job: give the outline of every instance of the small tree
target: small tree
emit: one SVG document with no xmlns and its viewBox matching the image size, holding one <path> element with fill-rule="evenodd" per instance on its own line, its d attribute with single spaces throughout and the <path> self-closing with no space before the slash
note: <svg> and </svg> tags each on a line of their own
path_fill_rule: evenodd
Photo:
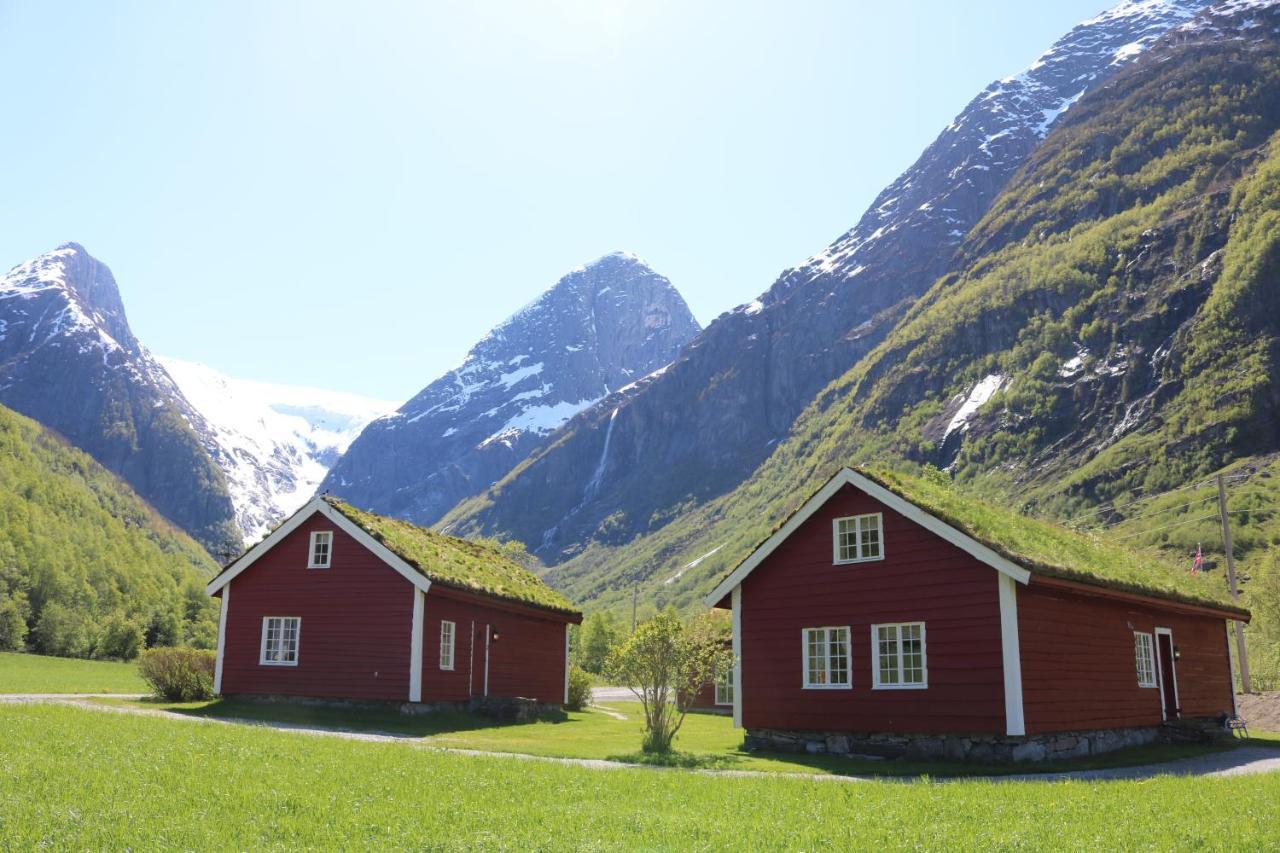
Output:
<svg viewBox="0 0 1280 853">
<path fill-rule="evenodd" d="M 20 592 L 13 595 L 6 595 L 0 594 L 0 651 L 21 651 L 25 646 L 27 631 L 25 598 Z"/>
<path fill-rule="evenodd" d="M 586 671 L 597 674 L 602 674 L 609 654 L 619 642 L 621 631 L 612 614 L 607 612 L 587 615 L 577 635 L 578 664 Z"/>
<path fill-rule="evenodd" d="M 687 627 L 670 611 L 659 614 L 642 625 L 609 655 L 605 671 L 609 678 L 629 688 L 641 702 L 645 716 L 645 731 L 642 750 L 651 753 L 667 753 L 700 687 L 732 663 L 732 654 L 724 646 L 722 636 L 710 626 L 709 620 L 699 618 Z"/>
</svg>

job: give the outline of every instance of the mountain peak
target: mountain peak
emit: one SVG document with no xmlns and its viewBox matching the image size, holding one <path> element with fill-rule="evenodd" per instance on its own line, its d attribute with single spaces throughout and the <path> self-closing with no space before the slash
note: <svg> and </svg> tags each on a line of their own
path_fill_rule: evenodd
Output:
<svg viewBox="0 0 1280 853">
<path fill-rule="evenodd" d="M 103 346 L 110 349 L 116 346 L 135 354 L 139 346 L 130 329 L 117 283 L 109 268 L 89 254 L 81 244 L 66 241 L 54 249 L 15 266 L 0 281 L 0 292 L 11 298 L 35 299 L 43 297 L 53 291 L 62 291 L 69 304 L 48 319 L 48 328 L 32 329 L 32 335 L 41 330 L 50 339 L 74 329 L 97 331 Z"/>
<path fill-rule="evenodd" d="M 457 502 L 488 487 L 545 442 L 548 435 L 584 409 L 667 364 L 701 329 L 673 284 L 631 252 L 616 251 L 575 268 L 479 340 L 459 366 L 430 384 L 395 413 L 368 426 L 322 485 L 366 508 L 423 523 L 432 523 Z"/>
</svg>

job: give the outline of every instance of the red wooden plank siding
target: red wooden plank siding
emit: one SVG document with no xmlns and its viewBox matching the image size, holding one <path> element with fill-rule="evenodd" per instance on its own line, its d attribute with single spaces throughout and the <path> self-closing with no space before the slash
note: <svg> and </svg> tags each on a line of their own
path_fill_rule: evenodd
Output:
<svg viewBox="0 0 1280 853">
<path fill-rule="evenodd" d="M 1138 687 L 1133 632 L 1153 633 L 1156 627 L 1169 628 L 1181 656 L 1175 667 L 1183 717 L 1213 717 L 1232 711 L 1232 686 L 1223 619 L 1179 614 L 1157 608 L 1037 586 L 1034 577 L 1030 586 L 1018 589 L 1019 639 L 1021 648 L 1024 707 L 1027 733 L 1159 725 L 1162 719 L 1159 689 Z"/>
<path fill-rule="evenodd" d="M 566 618 L 503 607 L 487 606 L 475 597 L 436 585 L 427 594 L 425 608 L 422 693 L 423 701 L 465 700 L 484 693 L 484 631 L 486 625 L 499 636 L 489 646 L 489 695 L 500 697 L 526 697 L 547 704 L 561 704 L 564 698 Z M 455 650 L 453 671 L 440 668 L 440 623 L 446 620 L 455 622 Z"/>
<path fill-rule="evenodd" d="M 247 693 L 407 701 L 414 587 L 403 577 L 318 513 L 302 524 L 231 582 L 224 654 L 223 694 Z M 264 666 L 259 663 L 262 623 L 264 616 L 301 616 L 298 666 Z M 329 569 L 307 569 L 310 531 L 334 530 L 333 562 Z"/>
<path fill-rule="evenodd" d="M 1005 729 L 1001 640 L 996 571 L 852 487 L 846 486 L 770 555 L 743 583 L 741 614 L 743 723 L 747 728 L 932 733 L 1003 733 Z M 927 690 L 872 690 L 871 624 L 892 622 L 926 622 Z M 850 626 L 852 688 L 848 690 L 803 690 L 802 629 L 825 626 Z M 874 512 L 884 513 L 884 561 L 833 565 L 832 526 L 834 518 Z"/>
</svg>

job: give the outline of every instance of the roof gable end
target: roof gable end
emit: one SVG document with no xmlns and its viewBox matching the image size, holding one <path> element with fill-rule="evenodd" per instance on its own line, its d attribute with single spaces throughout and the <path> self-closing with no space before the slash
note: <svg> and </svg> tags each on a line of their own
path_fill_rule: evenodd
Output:
<svg viewBox="0 0 1280 853">
<path fill-rule="evenodd" d="M 214 578 L 206 586 L 206 593 L 212 595 L 219 591 L 313 516 L 318 513 L 350 536 L 416 587 L 425 593 L 430 589 L 431 580 L 370 535 L 367 531 L 335 509 L 320 496 L 312 499 L 261 541 L 253 546 Z"/>
<path fill-rule="evenodd" d="M 847 466 L 838 472 L 776 531 L 759 546 L 703 600 L 709 606 L 714 606 L 727 595 L 846 485 L 852 486 L 1000 573 L 1024 585 L 1030 581 L 1031 573 L 964 532 L 930 514 L 913 503 Z"/>
</svg>

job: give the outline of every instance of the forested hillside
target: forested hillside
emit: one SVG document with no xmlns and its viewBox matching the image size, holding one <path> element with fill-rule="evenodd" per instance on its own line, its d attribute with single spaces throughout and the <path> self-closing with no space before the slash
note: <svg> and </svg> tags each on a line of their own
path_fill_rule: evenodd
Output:
<svg viewBox="0 0 1280 853">
<path fill-rule="evenodd" d="M 1280 53 L 1277 48 L 1280 9 L 1247 9 L 1209 16 L 1174 33 L 1071 110 L 967 236 L 954 271 L 940 279 L 875 350 L 827 388 L 798 420 L 789 437 L 748 482 L 725 498 L 690 511 L 663 530 L 616 550 L 597 544 L 550 575 L 573 597 L 620 605 L 639 582 L 655 605 L 688 605 L 841 464 L 872 462 L 944 469 L 956 488 L 990 496 L 1033 514 L 1066 520 L 1127 545 L 1160 547 L 1190 567 L 1191 553 L 1202 544 L 1211 572 L 1220 572 L 1222 547 L 1208 477 L 1221 468 L 1228 471 L 1238 554 L 1243 557 L 1245 601 L 1258 611 L 1251 633 L 1262 673 L 1276 669 L 1275 546 L 1280 537 L 1273 511 L 1280 489 L 1274 453 L 1280 450 L 1280 287 Z"/>
<path fill-rule="evenodd" d="M 66 656 L 132 657 L 141 641 L 149 645 L 188 643 L 210 648 L 216 641 L 216 604 L 204 594 L 203 582 L 217 568 L 203 549 L 142 501 L 124 483 L 93 460 L 35 422 L 0 405 L 0 649 L 23 648 L 24 641 L 33 651 Z"/>
</svg>

